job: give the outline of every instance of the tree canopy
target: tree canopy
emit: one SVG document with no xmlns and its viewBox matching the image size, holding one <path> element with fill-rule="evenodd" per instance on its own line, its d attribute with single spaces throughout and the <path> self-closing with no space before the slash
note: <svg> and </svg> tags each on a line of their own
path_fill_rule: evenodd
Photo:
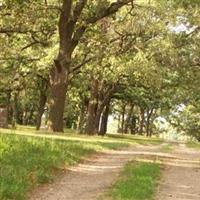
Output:
<svg viewBox="0 0 200 200">
<path fill-rule="evenodd" d="M 200 2 L 196 0 L 112 0 L 95 1 L 89 0 L 29 0 L 25 1 L 19 0 L 0 0 L 0 43 L 1 47 L 0 62 L 0 105 L 8 108 L 8 122 L 15 127 L 15 123 L 36 125 L 39 130 L 42 116 L 45 112 L 48 129 L 55 132 L 62 132 L 64 127 L 75 128 L 81 132 L 93 135 L 97 133 L 104 135 L 107 129 L 108 116 L 111 115 L 118 120 L 118 131 L 123 133 L 144 134 L 151 135 L 157 133 L 154 120 L 159 117 L 167 118 L 178 129 L 200 140 L 199 123 L 200 99 L 200 20 L 199 16 L 200 8 Z M 183 108 L 178 115 L 174 115 L 175 110 L 179 107 Z"/>
</svg>

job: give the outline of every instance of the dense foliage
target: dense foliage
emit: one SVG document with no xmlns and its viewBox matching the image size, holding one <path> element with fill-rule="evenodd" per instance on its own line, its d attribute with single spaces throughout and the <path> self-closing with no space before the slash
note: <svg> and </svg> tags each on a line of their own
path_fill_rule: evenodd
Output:
<svg viewBox="0 0 200 200">
<path fill-rule="evenodd" d="M 104 135 L 107 130 L 108 115 L 112 115 L 118 122 L 118 131 L 123 133 L 144 134 L 150 136 L 157 131 L 153 121 L 159 117 L 164 117 L 171 122 L 174 117 L 174 110 L 182 104 L 188 109 L 175 118 L 180 121 L 178 129 L 199 139 L 200 135 L 199 119 L 200 95 L 200 62 L 199 58 L 200 48 L 199 18 L 200 4 L 198 0 L 178 0 L 174 1 L 160 0 L 121 0 L 117 1 L 105 0 L 101 1 L 83 0 L 38 0 L 20 1 L 0 0 L 0 42 L 1 46 L 0 63 L 0 106 L 8 108 L 8 121 L 14 128 L 16 123 L 34 125 L 39 129 L 43 119 L 51 131 L 63 131 L 63 127 L 76 128 L 82 133 L 93 134 L 97 133 Z M 172 123 L 177 128 L 177 123 Z"/>
</svg>

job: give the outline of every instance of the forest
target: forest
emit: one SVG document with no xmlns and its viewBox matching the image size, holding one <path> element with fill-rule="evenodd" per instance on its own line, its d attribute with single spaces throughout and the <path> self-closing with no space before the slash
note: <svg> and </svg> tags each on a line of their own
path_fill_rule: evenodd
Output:
<svg viewBox="0 0 200 200">
<path fill-rule="evenodd" d="M 4 164 L 0 165 L 1 169 L 6 169 L 9 165 L 7 158 L 12 160 L 20 154 L 19 162 L 28 159 L 28 155 L 35 155 L 32 148 L 44 155 L 44 159 L 49 158 L 48 166 L 61 162 L 74 163 L 79 161 L 81 157 L 100 149 L 112 149 L 121 148 L 134 141 L 144 144 L 148 143 L 157 145 L 163 142 L 158 138 L 162 134 L 172 135 L 175 139 L 183 137 L 193 141 L 187 145 L 194 147 L 200 142 L 200 0 L 195 0 L 0 0 L 0 131 L 2 135 L 0 139 L 0 154 Z M 17 179 L 17 172 L 12 172 L 17 165 L 17 160 L 13 165 L 13 169 L 9 172 L 3 170 L 2 174 L 16 173 L 15 179 L 10 180 L 6 174 L 0 194 L 0 199 L 23 199 L 27 189 L 22 185 L 17 190 L 13 180 Z M 27 136 L 21 141 L 15 134 L 42 136 L 42 142 L 38 140 L 31 143 Z M 48 138 L 52 137 L 60 140 L 66 136 L 70 140 L 65 145 L 59 142 L 54 144 L 49 142 Z M 43 173 L 53 174 L 44 168 L 35 171 L 42 174 L 41 182 L 47 182 Z M 75 155 L 64 159 L 63 154 L 67 153 L 68 149 Z M 163 147 L 163 151 L 170 151 L 172 146 L 168 145 Z M 141 166 L 144 172 L 153 166 Z M 5 153 L 10 150 L 17 148 L 9 156 Z M 129 164 L 126 169 L 130 174 L 132 165 Z M 144 200 L 147 196 L 135 198 L 133 200 Z M 35 165 L 40 165 L 39 160 L 34 160 Z M 112 198 L 116 200 L 128 199 L 115 197 Z M 87 140 L 86 144 L 82 145 L 81 140 Z M 32 174 L 33 167 L 26 174 Z M 23 149 L 30 150 L 26 155 Z M 73 143 L 74 137 L 79 140 Z M 47 137 L 48 142 L 43 141 Z M 156 176 L 152 170 L 152 176 Z M 24 152 L 22 156 L 19 152 Z M 52 154 L 51 158 L 47 157 Z"/>
</svg>

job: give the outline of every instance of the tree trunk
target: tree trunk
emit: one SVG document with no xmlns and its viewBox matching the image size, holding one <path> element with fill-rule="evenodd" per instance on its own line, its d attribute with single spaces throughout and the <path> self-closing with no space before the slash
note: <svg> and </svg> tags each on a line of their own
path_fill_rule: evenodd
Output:
<svg viewBox="0 0 200 200">
<path fill-rule="evenodd" d="M 12 128 L 15 129 L 16 128 L 17 114 L 17 103 L 18 99 L 17 98 L 17 94 L 15 94 L 13 95 L 12 106 Z"/>
<path fill-rule="evenodd" d="M 58 132 L 64 132 L 63 128 L 64 123 L 63 123 L 65 103 L 68 83 L 68 78 L 69 74 L 67 70 L 68 69 L 69 69 L 70 64 L 65 62 L 62 62 L 62 59 L 57 59 L 59 60 L 55 60 L 55 66 L 52 70 L 51 72 L 50 89 L 50 93 L 51 97 L 49 107 L 50 111 L 49 112 L 49 118 L 48 127 L 49 131 Z"/>
<path fill-rule="evenodd" d="M 130 108 L 126 118 L 124 128 L 124 133 L 127 134 L 128 133 L 128 129 L 130 125 L 131 116 L 133 111 L 133 107 L 134 107 L 132 103 L 130 106 Z"/>
<path fill-rule="evenodd" d="M 92 135 L 94 134 L 95 126 L 95 104 L 93 103 L 89 103 L 88 109 L 88 113 L 87 118 L 85 132 L 87 134 Z"/>
<path fill-rule="evenodd" d="M 100 88 L 101 88 L 98 94 L 98 104 L 97 108 L 96 117 L 95 121 L 96 121 L 95 125 L 96 131 L 97 132 L 99 133 L 100 129 L 99 125 L 100 123 L 102 113 L 103 115 L 104 108 L 105 110 L 107 106 L 109 106 L 112 96 L 112 95 L 116 88 L 116 84 L 107 85 L 105 82 L 101 82 L 102 84 Z"/>
<path fill-rule="evenodd" d="M 28 119 L 28 123 L 29 125 L 33 125 L 34 124 L 33 120 L 34 112 L 34 108 L 31 108 L 30 111 Z"/>
<path fill-rule="evenodd" d="M 121 120 L 122 118 L 121 125 L 121 132 L 123 135 L 124 131 L 125 126 L 124 128 L 125 122 L 125 117 L 126 105 L 124 104 L 122 108 L 122 116 Z"/>
<path fill-rule="evenodd" d="M 153 113 L 153 109 L 148 110 L 150 109 L 148 109 L 147 113 L 147 117 L 146 128 L 146 133 L 147 137 L 151 137 L 151 132 L 150 128 L 151 122 L 151 117 Z"/>
<path fill-rule="evenodd" d="M 9 124 L 12 120 L 12 113 L 11 115 L 12 111 L 11 96 L 11 92 L 8 92 L 7 95 L 7 124 Z"/>
<path fill-rule="evenodd" d="M 121 114 L 118 114 L 118 128 L 117 132 L 120 133 L 121 133 Z"/>
<path fill-rule="evenodd" d="M 100 123 L 101 117 L 103 113 L 104 109 L 106 109 L 106 105 L 107 107 L 110 103 L 111 97 L 109 94 L 109 97 L 104 99 L 101 100 L 103 101 L 98 102 L 98 106 L 96 114 L 95 123 L 95 133 L 99 133 L 100 129 L 99 125 Z"/>
<path fill-rule="evenodd" d="M 144 113 L 145 115 L 145 112 L 143 108 L 141 108 L 140 111 L 140 121 L 139 134 L 142 135 L 143 133 L 144 127 L 145 117 Z"/>
<path fill-rule="evenodd" d="M 99 127 L 102 113 L 102 111 L 98 110 L 97 110 L 95 118 L 95 128 L 94 133 L 99 133 L 99 131 L 100 127 Z"/>
<path fill-rule="evenodd" d="M 97 121 L 96 115 L 96 111 L 98 95 L 98 80 L 94 80 L 96 79 L 92 80 L 91 87 L 91 94 L 89 103 L 88 108 L 88 114 L 87 118 L 86 123 L 85 133 L 90 135 L 94 135 L 96 130 L 95 131 L 96 127 L 96 122 L 97 124 L 96 119 Z"/>
<path fill-rule="evenodd" d="M 149 137 L 150 125 L 150 117 L 148 112 L 147 116 L 146 127 L 146 136 Z"/>
<path fill-rule="evenodd" d="M 131 120 L 131 134 L 136 134 L 136 117 L 133 113 Z"/>
<path fill-rule="evenodd" d="M 106 106 L 101 118 L 101 122 L 99 134 L 100 135 L 104 136 L 106 134 L 107 130 L 108 119 L 109 115 L 109 111 L 110 107 L 109 104 Z"/>
<path fill-rule="evenodd" d="M 42 91 L 41 91 L 39 103 L 38 113 L 37 118 L 36 126 L 36 130 L 39 130 L 41 125 L 42 117 L 44 113 L 46 101 L 47 101 L 47 97 L 45 93 L 44 95 Z"/>
<path fill-rule="evenodd" d="M 85 103 L 83 102 L 81 102 L 80 109 L 80 113 L 78 121 L 77 130 L 78 128 L 79 133 L 83 133 L 85 120 L 85 112 L 86 108 L 85 107 Z"/>
<path fill-rule="evenodd" d="M 49 121 L 49 129 L 50 131 L 59 132 L 63 132 L 63 124 L 64 111 L 66 95 L 66 88 L 65 84 L 58 84 L 58 85 L 51 87 L 51 91 L 52 97 L 50 104 Z"/>
<path fill-rule="evenodd" d="M 78 1 L 75 6 L 72 0 L 63 0 L 58 24 L 59 40 L 60 40 L 58 57 L 55 61 L 55 65 L 52 69 L 50 76 L 50 87 L 51 97 L 49 119 L 49 130 L 51 131 L 58 132 L 56 131 L 63 132 L 63 119 L 65 103 L 65 99 L 68 83 L 68 79 L 69 73 L 73 74 L 76 70 L 81 68 L 84 64 L 74 68 L 71 68 L 72 55 L 74 51 L 87 29 L 92 24 L 96 24 L 98 21 L 115 13 L 122 7 L 126 5 L 131 2 L 131 0 L 127 0 L 123 2 L 120 1 L 115 3 L 111 3 L 110 5 L 105 7 L 101 12 L 95 13 L 89 17 L 84 20 L 80 19 L 82 12 L 87 5 L 87 1 Z M 86 131 L 91 135 L 93 131 L 92 118 L 94 113 L 89 113 L 87 122 Z M 88 112 L 92 112 L 92 104 L 91 107 Z M 78 22 L 81 26 L 76 26 Z"/>
<path fill-rule="evenodd" d="M 23 125 L 27 125 L 28 123 L 28 110 L 26 107 L 25 110 L 24 110 L 22 115 L 23 115 L 22 119 L 22 123 Z"/>
</svg>

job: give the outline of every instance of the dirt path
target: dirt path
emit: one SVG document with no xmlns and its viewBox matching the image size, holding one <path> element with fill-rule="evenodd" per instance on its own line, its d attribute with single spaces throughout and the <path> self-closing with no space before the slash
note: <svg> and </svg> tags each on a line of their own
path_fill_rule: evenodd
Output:
<svg viewBox="0 0 200 200">
<path fill-rule="evenodd" d="M 46 185 L 32 192 L 30 200 L 94 200 L 104 193 L 106 189 L 112 185 L 112 184 L 117 178 L 122 167 L 130 160 L 139 158 L 141 154 L 148 155 L 151 151 L 153 155 L 155 151 L 157 153 L 160 147 L 152 146 L 142 146 L 138 147 L 132 147 L 128 149 L 124 150 L 116 151 L 111 151 L 104 154 L 100 154 L 92 157 L 92 158 L 85 160 L 85 162 L 75 167 L 70 168 L 65 174 L 52 184 Z"/>
<path fill-rule="evenodd" d="M 160 185 L 158 189 L 157 200 L 200 200 L 200 151 L 197 151 L 189 149 L 183 144 L 179 144 L 171 154 L 176 157 L 175 159 L 166 161 L 165 164 L 165 168 L 162 179 Z"/>
<path fill-rule="evenodd" d="M 72 167 L 52 184 L 46 185 L 32 192 L 31 195 L 30 200 L 95 200 L 105 192 L 116 180 L 123 166 L 129 161 L 133 160 L 151 162 L 160 162 L 164 164 L 165 168 L 162 179 L 160 182 L 160 186 L 158 189 L 157 200 L 200 200 L 200 191 L 199 187 L 200 181 L 200 152 L 189 150 L 183 145 L 178 145 L 172 153 L 161 153 L 161 145 L 157 146 L 144 146 L 132 147 L 128 149 L 119 151 L 112 151 L 94 156 L 84 161 L 84 163 L 77 165 L 79 166 Z"/>
</svg>

